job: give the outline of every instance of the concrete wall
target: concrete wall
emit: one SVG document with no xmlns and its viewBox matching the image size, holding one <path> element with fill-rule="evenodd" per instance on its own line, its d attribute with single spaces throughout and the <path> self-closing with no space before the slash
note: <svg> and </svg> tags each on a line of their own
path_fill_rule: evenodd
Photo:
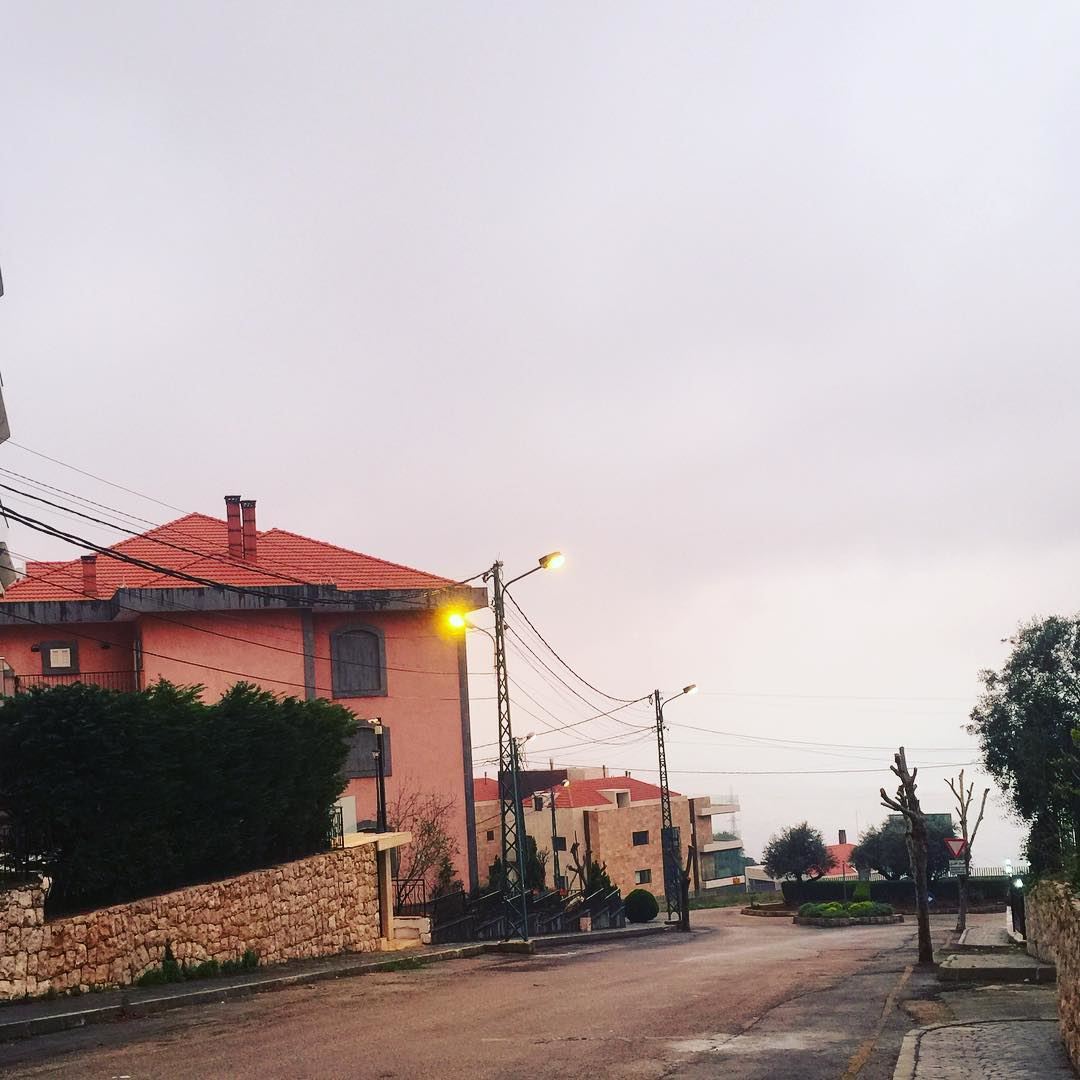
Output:
<svg viewBox="0 0 1080 1080">
<path fill-rule="evenodd" d="M 43 670 L 41 653 L 32 651 L 33 647 L 43 641 L 72 640 L 78 643 L 80 670 L 84 672 L 132 672 L 134 667 L 132 644 L 133 640 L 133 625 L 129 623 L 90 623 L 74 625 L 69 624 L 52 627 L 32 625 L 6 626 L 0 628 L 0 655 L 17 675 L 41 675 Z M 102 643 L 107 643 L 111 646 L 105 649 Z"/>
<path fill-rule="evenodd" d="M 284 865 L 125 904 L 44 922 L 45 886 L 40 884 L 0 892 L 0 1002 L 59 991 L 131 984 L 144 971 L 161 963 L 167 941 L 178 960 L 236 959 L 248 948 L 256 950 L 262 963 L 271 964 L 291 959 L 377 950 L 381 941 L 375 844 L 368 844 L 314 856 Z"/>
<path fill-rule="evenodd" d="M 1080 1069 L 1080 899 L 1073 888 L 1066 883 L 1043 881 L 1025 896 L 1025 915 L 1028 952 L 1041 960 L 1055 964 L 1057 969 L 1058 1010 L 1063 1041 L 1074 1067 Z"/>
</svg>

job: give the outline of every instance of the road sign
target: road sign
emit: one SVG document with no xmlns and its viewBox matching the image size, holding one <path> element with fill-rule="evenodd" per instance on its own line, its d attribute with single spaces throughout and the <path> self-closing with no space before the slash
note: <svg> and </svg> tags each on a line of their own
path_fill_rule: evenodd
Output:
<svg viewBox="0 0 1080 1080">
<path fill-rule="evenodd" d="M 951 859 L 949 862 L 949 873 L 953 876 L 965 876 L 966 872 L 966 861 L 963 859 Z"/>
<path fill-rule="evenodd" d="M 944 842 L 949 853 L 952 859 L 958 859 L 965 855 L 967 847 L 967 842 L 962 838 L 945 838 Z"/>
</svg>

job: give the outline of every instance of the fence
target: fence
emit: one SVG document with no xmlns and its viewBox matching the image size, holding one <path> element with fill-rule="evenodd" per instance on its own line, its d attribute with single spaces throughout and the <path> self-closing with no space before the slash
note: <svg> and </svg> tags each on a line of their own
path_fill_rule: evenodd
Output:
<svg viewBox="0 0 1080 1080">
<path fill-rule="evenodd" d="M 618 889 L 597 891 L 587 896 L 577 892 L 564 896 L 555 890 L 527 897 L 526 912 L 529 937 L 579 931 L 582 916 L 589 916 L 594 930 L 624 927 L 626 923 L 624 905 Z M 508 933 L 502 892 L 494 891 L 471 899 L 462 891 L 435 898 L 428 907 L 432 921 L 432 944 L 443 944 L 453 942 L 504 939 Z"/>
<path fill-rule="evenodd" d="M 128 671 L 88 672 L 73 674 L 16 674 L 7 676 L 7 681 L 13 683 L 15 693 L 25 692 L 35 688 L 48 688 L 79 683 L 96 686 L 107 690 L 131 692 L 138 689 L 136 672 Z"/>
</svg>

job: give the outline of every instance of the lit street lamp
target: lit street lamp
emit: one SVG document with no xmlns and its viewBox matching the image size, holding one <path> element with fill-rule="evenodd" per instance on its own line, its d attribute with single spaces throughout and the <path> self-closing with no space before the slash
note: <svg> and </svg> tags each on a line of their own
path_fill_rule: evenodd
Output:
<svg viewBox="0 0 1080 1080">
<path fill-rule="evenodd" d="M 520 792 L 518 748 L 512 732 L 505 640 L 505 595 L 509 586 L 542 569 L 559 569 L 566 561 L 562 552 L 554 551 L 540 557 L 535 566 L 507 582 L 503 582 L 503 563 L 497 560 L 483 576 L 484 581 L 491 580 L 493 587 L 492 607 L 495 623 L 493 637 L 498 713 L 499 771 L 498 775 L 500 802 L 503 901 L 506 921 L 506 938 L 517 937 L 528 941 L 528 914 L 525 875 L 524 827 Z M 466 630 L 470 625 L 462 612 L 452 612 L 447 615 L 447 625 L 454 630 Z"/>
</svg>

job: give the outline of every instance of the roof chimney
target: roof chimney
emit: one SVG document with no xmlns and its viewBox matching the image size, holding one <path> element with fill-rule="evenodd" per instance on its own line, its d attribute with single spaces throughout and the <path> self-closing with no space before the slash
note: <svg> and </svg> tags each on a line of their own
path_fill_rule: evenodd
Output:
<svg viewBox="0 0 1080 1080">
<path fill-rule="evenodd" d="M 231 558 L 243 558 L 243 547 L 240 504 L 241 496 L 237 495 L 226 495 L 225 499 L 228 528 L 228 553 Z"/>
<path fill-rule="evenodd" d="M 840 829 L 838 836 L 838 843 L 841 845 L 847 845 L 847 835 L 845 829 Z"/>
<path fill-rule="evenodd" d="M 255 512 L 256 501 L 252 499 L 246 499 L 239 502 L 242 514 L 242 530 L 243 550 L 242 557 L 248 561 L 257 561 L 257 538 Z"/>
<path fill-rule="evenodd" d="M 82 567 L 83 589 L 84 594 L 90 597 L 97 597 L 96 555 L 85 555 L 80 557 Z"/>
</svg>

